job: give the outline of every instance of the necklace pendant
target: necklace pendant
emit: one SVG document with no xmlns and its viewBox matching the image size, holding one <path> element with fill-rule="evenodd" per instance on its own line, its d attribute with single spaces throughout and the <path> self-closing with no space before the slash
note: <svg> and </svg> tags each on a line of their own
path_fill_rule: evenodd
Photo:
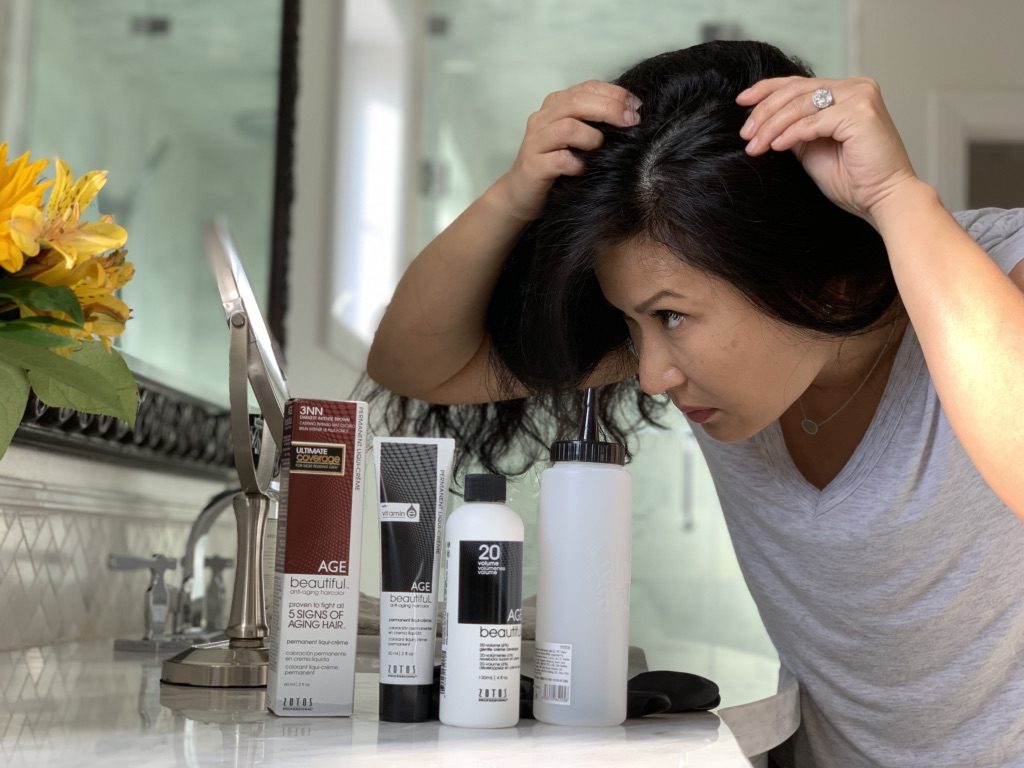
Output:
<svg viewBox="0 0 1024 768">
<path fill-rule="evenodd" d="M 805 417 L 800 423 L 800 425 L 804 432 L 810 435 L 814 435 L 818 433 L 819 429 L 819 425 L 811 419 Z"/>
</svg>

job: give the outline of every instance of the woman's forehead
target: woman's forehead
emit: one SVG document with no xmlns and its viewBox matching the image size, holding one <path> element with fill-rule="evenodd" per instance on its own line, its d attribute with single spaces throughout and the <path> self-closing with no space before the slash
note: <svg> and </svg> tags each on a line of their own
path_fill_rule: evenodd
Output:
<svg viewBox="0 0 1024 768">
<path fill-rule="evenodd" d="M 670 289 L 679 294 L 689 296 L 704 296 L 728 286 L 724 281 L 688 263 L 676 252 L 663 244 L 646 239 L 627 241 L 604 250 L 596 259 L 596 273 L 603 290 L 626 291 L 630 293 Z"/>
</svg>

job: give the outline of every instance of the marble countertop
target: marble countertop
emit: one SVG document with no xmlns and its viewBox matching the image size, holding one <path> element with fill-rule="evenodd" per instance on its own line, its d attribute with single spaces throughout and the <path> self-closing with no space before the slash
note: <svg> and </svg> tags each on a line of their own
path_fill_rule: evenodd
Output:
<svg viewBox="0 0 1024 768">
<path fill-rule="evenodd" d="M 784 739 L 794 728 L 795 685 L 776 694 L 778 667 L 771 659 L 725 658 L 721 649 L 712 664 L 718 671 L 699 668 L 711 658 L 705 649 L 696 648 L 697 664 L 675 667 L 709 676 L 721 686 L 724 706 L 714 712 L 651 716 L 609 728 L 564 727 L 524 720 L 515 728 L 495 730 L 459 729 L 431 722 L 408 725 L 377 721 L 377 675 L 369 670 L 357 673 L 356 711 L 352 718 L 278 718 L 266 711 L 264 689 L 203 689 L 159 684 L 160 660 L 143 654 L 114 652 L 110 640 L 57 645 L 0 653 L 0 690 L 4 695 L 0 714 L 0 764 L 59 766 L 261 766 L 387 765 L 392 766 L 556 766 L 564 768 L 579 766 L 750 766 L 746 757 Z"/>
</svg>

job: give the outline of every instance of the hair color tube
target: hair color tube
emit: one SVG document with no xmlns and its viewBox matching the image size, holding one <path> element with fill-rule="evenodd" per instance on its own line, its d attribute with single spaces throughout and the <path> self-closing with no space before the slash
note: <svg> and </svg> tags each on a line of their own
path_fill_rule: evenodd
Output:
<svg viewBox="0 0 1024 768">
<path fill-rule="evenodd" d="M 407 438 L 375 437 L 374 454 L 377 468 L 381 553 L 379 718 L 391 722 L 416 722 L 430 719 L 437 609 L 437 585 L 449 484 L 455 445 L 451 438 Z"/>
</svg>

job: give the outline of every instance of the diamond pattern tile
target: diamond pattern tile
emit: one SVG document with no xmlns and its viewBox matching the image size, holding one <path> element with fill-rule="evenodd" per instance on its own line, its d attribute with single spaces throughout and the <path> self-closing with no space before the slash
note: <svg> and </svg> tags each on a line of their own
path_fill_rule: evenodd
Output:
<svg viewBox="0 0 1024 768">
<path fill-rule="evenodd" d="M 22 499 L 10 504 L 0 495 L 0 617 L 0 651 L 30 648 L 54 643 L 98 638 L 141 637 L 144 626 L 144 599 L 149 580 L 148 571 L 114 572 L 106 568 L 109 553 L 130 554 L 146 557 L 157 552 L 181 558 L 190 524 L 189 520 L 97 514 L 92 510 L 76 514 L 66 503 L 56 504 L 51 512 L 42 504 L 26 510 Z M 226 516 L 211 532 L 206 552 L 234 558 L 234 524 Z M 13 679 L 0 682 L 6 697 L 18 694 L 26 684 L 28 668 Z M 32 679 L 31 683 L 47 691 L 53 684 L 52 680 Z M 178 585 L 180 570 L 168 574 L 168 583 Z M 20 727 L 12 722 L 7 724 L 7 730 Z"/>
</svg>

